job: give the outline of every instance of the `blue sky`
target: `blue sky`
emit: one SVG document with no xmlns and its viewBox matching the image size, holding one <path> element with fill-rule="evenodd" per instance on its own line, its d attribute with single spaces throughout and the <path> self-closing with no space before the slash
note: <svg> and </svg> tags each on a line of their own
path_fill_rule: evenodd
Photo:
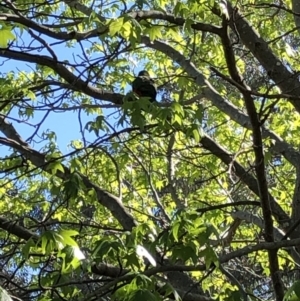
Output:
<svg viewBox="0 0 300 301">
<path fill-rule="evenodd" d="M 56 132 L 57 144 L 62 152 L 66 153 L 71 150 L 67 147 L 71 140 L 81 139 L 80 127 L 78 119 L 78 112 L 67 111 L 59 113 L 51 112 L 43 123 L 39 130 L 38 135 L 49 130 Z M 78 55 L 82 56 L 82 50 L 79 44 L 75 44 L 74 48 L 65 47 L 64 43 L 56 45 L 50 45 L 57 41 L 45 36 L 41 36 L 52 48 L 60 61 L 67 60 L 72 63 L 77 54 Z M 35 68 L 35 64 L 32 64 L 25 62 L 10 60 L 3 60 L 0 56 L 0 77 L 2 77 L 5 73 L 13 71 L 17 75 L 20 71 L 27 72 L 32 72 Z M 25 124 L 13 120 L 9 120 L 14 126 L 23 139 L 25 140 L 35 132 L 35 128 Z M 20 31 L 15 31 L 15 35 L 18 41 L 24 41 L 25 46 L 34 39 L 25 30 L 20 38 Z M 96 115 L 87 115 L 82 112 L 81 117 L 82 126 L 84 127 L 86 123 L 96 118 Z M 43 117 L 45 112 L 35 112 L 35 117 L 29 121 L 32 124 L 36 124 L 40 122 Z M 96 139 L 95 133 L 89 133 L 85 130 L 85 136 L 90 142 Z M 131 61 L 132 71 L 136 74 L 144 67 L 134 65 Z M 16 109 L 9 115 L 17 120 L 21 119 Z M 40 52 L 35 52 L 39 55 L 44 55 L 51 56 L 48 51 L 44 50 Z M 37 144 L 31 143 L 31 146 L 39 150 L 43 144 Z M 82 42 L 83 47 L 90 47 L 92 43 L 88 42 Z M 38 47 L 42 44 L 36 41 L 30 45 Z M 111 108 L 110 110 L 104 110 L 105 116 L 113 112 Z M 90 57 L 91 60 L 97 58 L 97 54 L 93 53 Z M 113 125 L 116 123 L 114 116 L 109 119 Z M 95 38 L 93 42 L 98 42 Z M 126 89 L 129 90 L 130 86 Z"/>
<path fill-rule="evenodd" d="M 67 111 L 62 113 L 51 112 L 43 123 L 38 133 L 41 134 L 45 131 L 50 130 L 55 132 L 57 137 L 57 144 L 62 152 L 65 153 L 70 150 L 67 146 L 71 140 L 81 139 L 80 127 L 78 120 L 78 112 Z M 19 61 L 9 60 L 4 60 L 0 58 L 0 74 L 1 78 L 5 73 L 12 71 L 17 75 L 20 71 L 31 72 L 35 68 L 34 64 Z M 58 45 L 53 48 L 59 60 L 67 60 L 71 61 L 73 55 L 82 54 L 80 47 L 78 46 L 74 48 L 67 48 L 62 45 Z M 36 128 L 30 126 L 25 123 L 19 123 L 13 120 L 9 120 L 14 126 L 23 139 L 25 140 L 33 134 Z M 82 126 L 84 127 L 87 122 L 95 119 L 96 115 L 87 115 L 82 112 L 81 116 Z M 32 124 L 39 123 L 43 117 L 45 112 L 36 112 L 34 118 L 28 122 Z M 96 137 L 94 133 L 89 133 L 85 130 L 85 136 L 92 142 Z M 18 110 L 14 110 L 10 116 L 18 120 L 21 119 L 18 114 Z M 22 37 L 26 42 L 26 38 L 31 40 L 32 38 L 25 32 Z M 49 55 L 49 53 L 43 51 L 38 55 Z M 38 150 L 42 145 L 36 145 Z M 47 41 L 51 42 L 51 40 L 46 37 Z M 34 147 L 33 143 L 30 144 Z"/>
</svg>

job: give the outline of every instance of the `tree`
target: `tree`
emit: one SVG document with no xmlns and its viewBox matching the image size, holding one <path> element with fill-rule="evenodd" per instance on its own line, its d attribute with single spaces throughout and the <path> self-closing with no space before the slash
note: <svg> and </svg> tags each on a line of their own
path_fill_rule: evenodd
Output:
<svg viewBox="0 0 300 301">
<path fill-rule="evenodd" d="M 299 298 L 300 230 L 300 164 L 299 139 L 300 87 L 298 71 L 299 53 L 299 5 L 297 1 L 182 1 L 151 0 L 128 3 L 124 1 L 32 1 L 4 1 L 0 3 L 0 50 L 1 66 L 0 92 L 1 194 L 0 237 L 0 285 L 5 291 L 5 296 L 25 300 L 187 300 L 278 300 Z M 132 80 L 143 69 L 147 70 L 158 86 L 157 104 L 144 98 L 127 101 Z"/>
</svg>

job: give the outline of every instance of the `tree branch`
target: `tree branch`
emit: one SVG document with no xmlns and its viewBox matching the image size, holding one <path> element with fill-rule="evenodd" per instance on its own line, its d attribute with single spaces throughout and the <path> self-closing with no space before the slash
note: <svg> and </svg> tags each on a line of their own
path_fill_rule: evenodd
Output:
<svg viewBox="0 0 300 301">
<path fill-rule="evenodd" d="M 119 94 L 93 87 L 79 77 L 75 75 L 70 71 L 61 63 L 48 56 L 43 56 L 10 50 L 8 49 L 0 49 L 0 57 L 33 63 L 49 67 L 55 71 L 59 75 L 68 83 L 74 87 L 73 90 L 80 91 L 96 99 L 109 101 L 118 104 L 123 104 L 123 95 Z"/>
<path fill-rule="evenodd" d="M 33 164 L 37 167 L 47 172 L 52 172 L 46 168 L 50 162 L 46 161 L 45 155 L 40 153 L 32 148 L 24 141 L 20 137 L 12 125 L 5 121 L 3 117 L 0 116 L 0 130 L 9 138 L 5 139 L 0 137 L 0 143 L 12 147 L 20 153 L 25 157 Z M 95 189 L 99 203 L 106 207 L 119 222 L 125 230 L 131 230 L 136 224 L 136 222 L 129 212 L 125 208 L 121 202 L 117 197 L 106 191 L 94 184 L 84 175 L 80 175 L 85 186 L 88 188 Z M 57 171 L 56 176 L 63 180 L 67 179 L 70 174 L 70 170 L 65 166 L 63 166 L 65 172 Z"/>
<path fill-rule="evenodd" d="M 235 106 L 219 94 L 210 83 L 195 66 L 191 61 L 186 60 L 185 56 L 166 43 L 156 40 L 152 41 L 147 37 L 142 37 L 142 42 L 151 48 L 161 52 L 172 59 L 184 69 L 190 77 L 194 78 L 195 82 L 202 91 L 202 97 L 204 97 L 211 101 L 216 107 L 227 115 L 233 120 L 242 126 L 248 129 L 252 129 L 249 117 Z M 300 159 L 300 153 L 294 149 L 291 145 L 287 143 L 275 133 L 262 126 L 262 133 L 264 137 L 268 137 L 275 141 L 272 151 L 277 152 L 284 156 L 293 166 L 298 166 Z"/>
<path fill-rule="evenodd" d="M 233 160 L 231 155 L 223 148 L 215 142 L 208 136 L 203 136 L 200 141 L 201 145 L 206 149 L 213 153 L 217 157 L 224 163 L 227 165 L 232 165 L 236 174 L 248 187 L 248 188 L 258 196 L 259 196 L 259 190 L 257 184 L 257 180 L 238 163 L 237 161 Z M 279 224 L 285 229 L 289 226 L 290 218 L 285 212 L 278 204 L 271 194 L 269 194 L 269 198 L 271 203 L 272 212 Z"/>
<path fill-rule="evenodd" d="M 240 38 L 245 46 L 250 50 L 253 55 L 260 63 L 266 71 L 271 79 L 273 80 L 283 93 L 292 94 L 300 97 L 300 85 L 298 75 L 291 72 L 286 67 L 281 61 L 273 52 L 266 41 L 259 35 L 246 19 L 246 18 L 239 13 L 238 9 L 234 8 L 230 2 L 231 1 L 227 1 L 227 6 L 229 14 L 231 17 L 230 22 L 230 26 L 233 30 L 238 32 Z M 298 113 L 300 113 L 300 103 L 298 100 L 290 99 L 289 100 L 294 106 Z"/>
<path fill-rule="evenodd" d="M 255 107 L 254 100 L 251 95 L 250 91 L 251 89 L 247 85 L 236 67 L 235 56 L 229 34 L 227 20 L 224 15 L 222 20 L 223 28 L 223 32 L 221 39 L 226 62 L 229 73 L 232 79 L 245 89 L 239 89 L 243 96 L 245 104 L 252 127 L 252 133 L 253 147 L 255 158 L 255 169 L 257 180 L 258 189 L 265 226 L 264 229 L 264 237 L 267 242 L 274 242 L 274 231 L 270 198 L 270 194 L 268 191 L 268 187 L 264 156 L 264 147 L 262 138 L 261 123 Z M 268 253 L 271 277 L 274 290 L 277 301 L 282 301 L 284 296 L 284 289 L 279 272 L 279 264 L 277 254 L 277 249 L 273 250 L 269 250 Z"/>
</svg>

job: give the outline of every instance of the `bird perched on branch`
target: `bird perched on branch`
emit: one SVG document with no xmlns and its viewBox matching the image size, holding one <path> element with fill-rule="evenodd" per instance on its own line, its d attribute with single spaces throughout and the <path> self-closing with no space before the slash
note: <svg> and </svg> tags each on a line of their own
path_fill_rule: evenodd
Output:
<svg viewBox="0 0 300 301">
<path fill-rule="evenodd" d="M 137 77 L 136 77 L 132 83 L 132 88 L 133 92 L 137 94 L 140 97 L 149 97 L 151 102 L 155 102 L 156 101 L 157 89 L 154 81 L 146 70 L 143 70 L 139 72 Z"/>
</svg>

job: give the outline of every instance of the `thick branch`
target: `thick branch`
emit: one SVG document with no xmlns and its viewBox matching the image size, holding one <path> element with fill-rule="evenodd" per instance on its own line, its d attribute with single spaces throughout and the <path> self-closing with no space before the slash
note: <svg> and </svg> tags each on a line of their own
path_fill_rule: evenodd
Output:
<svg viewBox="0 0 300 301">
<path fill-rule="evenodd" d="M 298 29 L 298 33 L 300 36 L 300 2 L 297 0 L 292 0 L 292 7 L 293 11 L 294 15 L 293 13 L 295 23 Z"/>
<path fill-rule="evenodd" d="M 14 235 L 27 241 L 28 240 L 31 238 L 37 241 L 39 237 L 35 233 L 28 230 L 20 226 L 15 222 L 9 220 L 1 216 L 0 217 L 0 228 Z"/>
<path fill-rule="evenodd" d="M 0 137 L 0 143 L 8 146 L 13 148 L 20 153 L 25 157 L 37 167 L 47 172 L 52 172 L 46 168 L 49 162 L 47 162 L 44 155 L 33 149 L 24 141 L 20 137 L 12 125 L 5 121 L 3 117 L 0 116 L 0 130 L 9 138 L 5 139 Z M 131 230 L 136 224 L 135 220 L 125 208 L 119 198 L 104 190 L 99 187 L 91 182 L 85 175 L 81 175 L 82 180 L 84 184 L 87 188 L 91 188 L 96 191 L 98 200 L 100 204 L 107 208 L 112 214 L 126 230 Z M 63 180 L 67 179 L 70 172 L 68 168 L 64 166 L 64 173 L 60 171 L 57 171 L 56 175 Z"/>
<path fill-rule="evenodd" d="M 253 148 L 255 157 L 255 168 L 259 193 L 264 221 L 265 227 L 264 236 L 267 242 L 274 242 L 274 231 L 271 206 L 270 201 L 270 195 L 268 191 L 268 186 L 265 167 L 264 152 L 264 147 L 262 137 L 261 125 L 258 114 L 255 107 L 254 100 L 250 93 L 250 88 L 246 85 L 244 80 L 236 67 L 235 57 L 228 31 L 227 23 L 227 19 L 223 16 L 223 32 L 221 39 L 228 70 L 231 78 L 245 89 L 239 89 L 243 96 L 245 104 L 252 127 Z M 279 264 L 277 254 L 277 250 L 269 250 L 268 253 L 271 276 L 275 294 L 277 301 L 281 301 L 284 296 L 284 289 L 279 272 Z"/>
<path fill-rule="evenodd" d="M 219 257 L 219 262 L 224 263 L 235 258 L 244 256 L 249 254 L 255 252 L 262 250 L 272 250 L 282 248 L 293 247 L 298 244 L 300 244 L 300 239 L 295 239 L 295 240 L 267 243 L 262 243 L 252 246 L 248 246 L 238 250 Z M 203 271 L 207 269 L 206 264 L 202 265 L 193 265 L 189 266 L 183 265 L 173 265 L 161 266 L 154 268 L 148 270 L 143 273 L 149 277 L 161 273 L 178 271 L 182 272 Z M 128 275 L 124 275 L 118 278 L 97 290 L 89 295 L 87 299 L 92 297 L 99 296 L 109 289 L 113 286 L 117 285 L 117 283 L 121 282 L 128 282 L 136 276 L 128 273 Z M 207 299 L 202 299 L 202 296 L 199 296 L 200 300 L 209 300 Z"/>
<path fill-rule="evenodd" d="M 182 26 L 186 23 L 186 19 L 179 17 L 175 17 L 174 15 L 170 14 L 160 11 L 151 10 L 149 11 L 145 11 L 131 12 L 129 15 L 133 18 L 139 20 L 150 19 L 159 20 L 163 20 L 167 21 L 172 24 L 180 26 Z M 191 24 L 191 28 L 197 30 L 197 31 L 210 32 L 219 35 L 221 34 L 221 29 L 220 27 L 195 21 L 195 22 Z"/>
<path fill-rule="evenodd" d="M 180 17 L 176 17 L 172 14 L 154 10 L 150 10 L 146 11 L 136 11 L 125 14 L 130 17 L 139 21 L 148 19 L 155 20 L 164 20 L 170 23 L 175 25 L 182 26 L 186 23 L 186 19 Z M 214 33 L 219 35 L 222 32 L 220 27 L 195 21 L 195 22 L 191 24 L 191 28 L 199 31 L 208 32 Z M 93 9 L 75 1 L 65 1 L 65 3 L 71 7 L 76 9 L 87 16 L 89 16 L 93 13 L 94 15 L 95 13 Z M 102 15 L 96 14 L 101 22 L 105 22 L 107 20 Z"/>
<path fill-rule="evenodd" d="M 113 278 L 116 280 L 111 282 L 107 285 L 113 284 L 125 279 L 131 279 L 136 276 L 131 274 L 126 276 L 126 274 L 131 271 L 127 269 L 123 269 L 114 266 L 110 264 L 102 263 L 97 263 L 99 264 L 94 263 L 91 267 L 91 272 L 97 275 Z M 21 239 L 28 240 L 32 238 L 36 241 L 39 239 L 39 236 L 23 227 L 16 225 L 16 223 L 10 221 L 0 216 L 0 228 L 5 230 Z M 186 294 L 186 290 L 182 290 L 175 288 L 182 297 L 185 296 L 184 300 L 189 301 L 212 301 L 212 299 L 206 297 L 200 294 L 190 293 Z M 171 269 L 174 273 L 178 271 Z M 152 273 L 153 276 L 157 273 Z M 168 269 L 165 271 L 168 272 Z M 181 269 L 178 270 L 181 271 Z"/>
<path fill-rule="evenodd" d="M 233 120 L 242 126 L 248 129 L 252 129 L 252 127 L 248 116 L 231 103 L 221 96 L 214 88 L 211 84 L 194 65 L 194 64 L 185 58 L 185 56 L 166 43 L 159 41 L 153 41 L 152 43 L 148 37 L 143 37 L 142 40 L 147 46 L 163 53 L 172 59 L 182 67 L 186 71 L 188 75 L 195 79 L 195 83 L 202 89 L 202 96 L 210 100 L 216 107 L 227 115 Z M 268 137 L 275 141 L 275 143 L 272 149 L 281 154 L 294 166 L 298 166 L 300 161 L 300 153 L 294 149 L 291 145 L 287 143 L 275 133 L 262 126 L 262 133 L 264 137 Z"/>
<path fill-rule="evenodd" d="M 299 166 L 297 167 L 296 168 L 296 177 L 294 190 L 293 194 L 292 211 L 292 222 L 293 224 L 297 222 L 297 221 L 300 217 L 300 170 Z M 291 238 L 294 238 L 299 237 L 299 231 L 300 233 L 299 225 L 297 226 L 291 234 Z"/>
<path fill-rule="evenodd" d="M 76 31 L 66 32 L 60 31 L 56 31 L 52 29 L 46 25 L 39 24 L 24 16 L 4 13 L 0 13 L 0 20 L 3 21 L 14 22 L 23 25 L 40 33 L 48 36 L 54 39 L 58 40 L 62 40 L 66 41 L 74 39 L 78 41 L 90 38 L 96 37 L 107 32 L 110 26 L 104 25 L 102 26 L 90 31 L 81 33 Z M 184 25 L 186 21 L 184 18 L 176 17 L 174 15 L 165 13 L 160 11 L 150 10 L 152 11 L 145 11 L 133 12 L 126 14 L 128 16 L 139 21 L 140 20 L 150 19 L 155 20 L 163 20 L 167 21 L 172 24 L 180 26 Z M 220 34 L 220 28 L 212 25 L 199 22 L 195 22 L 191 24 L 191 28 L 200 31 L 207 32 L 211 32 L 216 34 Z M 73 1 L 66 4 L 70 5 L 69 6 L 78 10 L 88 16 L 94 13 L 92 9 L 77 2 L 78 1 Z M 98 14 L 98 17 L 101 22 L 105 22 L 107 20 Z"/>
<path fill-rule="evenodd" d="M 13 22 L 20 24 L 21 24 L 42 34 L 46 35 L 54 39 L 68 41 L 74 39 L 79 41 L 82 40 L 90 38 L 99 36 L 99 35 L 104 33 L 108 31 L 108 27 L 99 28 L 86 32 L 81 33 L 73 31 L 68 33 L 69 32 L 61 32 L 55 31 L 48 27 L 49 26 L 39 24 L 25 17 L 12 14 L 10 14 L 0 13 L 0 21 L 4 21 Z"/>
<path fill-rule="evenodd" d="M 252 223 L 259 227 L 260 229 L 264 230 L 264 221 L 259 217 L 252 214 L 248 212 L 240 211 L 235 211 L 237 212 L 232 212 L 231 215 L 233 218 L 237 218 L 245 221 L 248 223 Z M 287 251 L 291 256 L 296 263 L 300 265 L 300 256 L 298 252 L 293 248 L 291 250 L 287 250 Z M 274 236 L 277 241 L 283 240 L 285 236 L 281 231 L 275 228 L 274 229 Z"/>
<path fill-rule="evenodd" d="M 297 75 L 289 71 L 286 67 L 281 61 L 273 52 L 266 41 L 262 38 L 249 22 L 247 21 L 245 17 L 240 14 L 238 10 L 233 8 L 229 1 L 227 1 L 227 5 L 228 11 L 230 16 L 232 16 L 231 20 L 230 25 L 234 32 L 238 32 L 240 38 L 245 46 L 250 50 L 253 55 L 260 63 L 267 72 L 269 76 L 276 84 L 280 88 L 283 93 L 292 94 L 296 96 L 300 96 L 300 84 Z M 300 102 L 293 99 L 288 99 L 294 106 L 296 110 L 300 113 Z"/>
<path fill-rule="evenodd" d="M 262 250 L 268 250 L 286 248 L 291 248 L 300 245 L 300 238 L 296 239 L 290 240 L 285 240 L 277 242 L 267 243 L 268 242 L 261 243 L 254 245 L 250 245 L 245 247 L 221 256 L 219 258 L 220 263 L 225 263 L 235 258 L 238 258 L 249 254 L 255 252 Z M 1 217 L 0 228 L 1 228 L 13 234 L 22 239 L 27 240 L 31 238 L 38 238 L 35 234 L 25 228 L 16 225 L 5 218 Z M 202 271 L 206 270 L 206 264 L 197 266 L 193 265 L 189 266 L 179 265 L 174 265 L 160 266 L 146 271 L 145 274 L 151 276 L 161 272 L 172 271 Z M 99 264 L 98 268 L 95 268 L 95 273 L 97 270 L 99 275 L 108 276 L 114 278 L 123 275 L 121 268 L 116 268 L 111 265 L 107 264 Z M 9 230 L 3 225 L 10 225 Z"/>
<path fill-rule="evenodd" d="M 215 142 L 208 136 L 203 136 L 200 141 L 201 145 L 208 150 L 217 157 L 224 163 L 227 165 L 232 165 L 236 175 L 240 178 L 242 182 L 246 184 L 250 190 L 259 196 L 259 190 L 257 184 L 257 180 L 248 172 L 236 161 L 232 157 L 227 151 Z M 271 202 L 272 212 L 276 219 L 285 230 L 289 225 L 289 216 L 282 209 L 277 203 L 271 194 L 269 194 L 269 198 Z"/>
<path fill-rule="evenodd" d="M 61 63 L 48 56 L 40 56 L 35 54 L 31 54 L 20 52 L 15 51 L 7 49 L 0 49 L 0 57 L 5 57 L 5 58 L 28 62 L 50 67 L 67 82 L 74 87 L 74 90 L 81 91 L 86 94 L 97 99 L 104 100 L 112 102 L 116 104 L 123 104 L 123 95 L 100 89 L 93 87 L 86 82 L 81 79 L 70 71 Z"/>
</svg>

